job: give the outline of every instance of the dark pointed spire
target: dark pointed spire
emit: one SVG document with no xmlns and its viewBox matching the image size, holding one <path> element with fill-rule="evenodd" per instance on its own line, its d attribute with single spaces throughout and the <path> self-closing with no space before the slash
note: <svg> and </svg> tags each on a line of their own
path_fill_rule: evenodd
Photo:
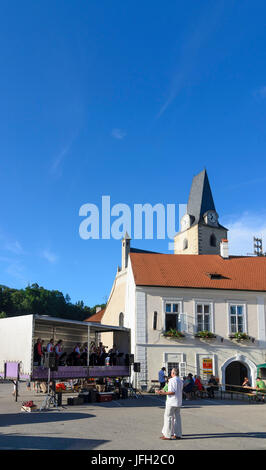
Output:
<svg viewBox="0 0 266 470">
<path fill-rule="evenodd" d="M 206 169 L 205 169 L 193 178 L 193 179 L 189 197 L 187 209 L 187 213 L 195 217 L 194 223 L 199 223 L 206 211 L 211 210 L 216 211 L 211 190 L 207 173 Z"/>
</svg>

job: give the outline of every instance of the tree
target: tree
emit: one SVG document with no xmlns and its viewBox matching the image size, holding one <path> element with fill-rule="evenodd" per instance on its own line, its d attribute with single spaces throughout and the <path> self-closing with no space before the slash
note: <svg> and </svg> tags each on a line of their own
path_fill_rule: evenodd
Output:
<svg viewBox="0 0 266 470">
<path fill-rule="evenodd" d="M 0 285 L 0 312 L 4 313 L 7 317 L 31 314 L 37 314 L 69 319 L 83 321 L 96 311 L 96 306 L 92 307 L 86 306 L 82 300 L 78 301 L 76 304 L 72 304 L 70 297 L 68 294 L 64 297 L 63 293 L 57 290 L 48 290 L 35 283 L 27 286 L 25 289 L 12 289 L 4 285 Z"/>
</svg>

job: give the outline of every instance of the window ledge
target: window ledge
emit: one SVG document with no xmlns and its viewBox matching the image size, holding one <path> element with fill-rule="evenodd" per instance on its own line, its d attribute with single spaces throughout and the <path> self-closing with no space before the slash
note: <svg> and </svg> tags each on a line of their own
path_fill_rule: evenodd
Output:
<svg viewBox="0 0 266 470">
<path fill-rule="evenodd" d="M 240 336 L 233 334 L 229 334 L 228 338 L 234 341 L 239 342 L 252 341 L 254 343 L 255 340 L 256 339 L 251 337 L 245 333 L 244 332 L 243 336 L 239 335 Z"/>
</svg>

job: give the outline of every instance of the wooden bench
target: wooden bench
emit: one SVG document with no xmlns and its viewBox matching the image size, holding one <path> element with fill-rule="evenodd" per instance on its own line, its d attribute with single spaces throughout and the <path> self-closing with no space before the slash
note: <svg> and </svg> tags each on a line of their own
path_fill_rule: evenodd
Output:
<svg viewBox="0 0 266 470">
<path fill-rule="evenodd" d="M 248 399 L 249 403 L 252 401 L 256 401 L 257 399 L 257 394 L 253 393 L 237 391 L 238 390 L 223 390 L 221 389 L 220 391 L 221 395 L 221 399 L 225 398 L 228 393 L 233 401 L 234 397 L 241 397 L 244 401 L 246 397 Z"/>
</svg>

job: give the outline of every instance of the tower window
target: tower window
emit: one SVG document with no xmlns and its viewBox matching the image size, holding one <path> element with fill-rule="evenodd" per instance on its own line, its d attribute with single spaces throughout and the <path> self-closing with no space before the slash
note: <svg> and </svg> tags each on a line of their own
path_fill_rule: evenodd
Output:
<svg viewBox="0 0 266 470">
<path fill-rule="evenodd" d="M 124 315 L 122 311 L 119 315 L 119 325 L 120 327 L 124 327 Z"/>
<path fill-rule="evenodd" d="M 188 240 L 186 239 L 184 239 L 183 244 L 183 250 L 187 249 L 188 247 Z"/>
<path fill-rule="evenodd" d="M 153 330 L 156 330 L 157 328 L 157 311 L 154 311 L 153 320 Z"/>
<path fill-rule="evenodd" d="M 216 237 L 213 233 L 210 237 L 210 246 L 215 247 L 217 246 L 217 242 Z"/>
</svg>

